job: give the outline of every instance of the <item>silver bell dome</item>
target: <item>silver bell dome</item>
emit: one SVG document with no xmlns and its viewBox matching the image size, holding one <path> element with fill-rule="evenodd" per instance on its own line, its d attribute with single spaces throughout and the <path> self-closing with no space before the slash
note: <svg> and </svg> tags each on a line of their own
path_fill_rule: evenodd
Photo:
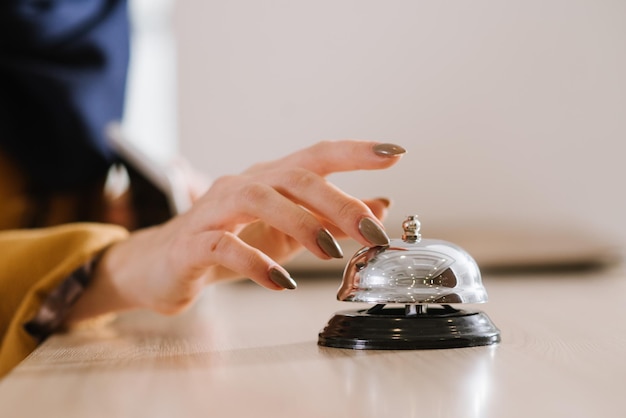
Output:
<svg viewBox="0 0 626 418">
<path fill-rule="evenodd" d="M 422 239 L 420 233 L 420 223 L 415 215 L 410 215 L 403 223 L 404 234 L 401 239 L 391 239 L 389 246 L 367 247 L 361 248 L 351 259 L 345 269 L 342 284 L 337 295 L 338 300 L 382 304 L 396 303 L 401 304 L 426 304 L 481 303 L 487 301 L 487 294 L 482 282 L 480 272 L 476 262 L 465 250 L 454 244 L 446 241 L 433 239 Z"/>
</svg>

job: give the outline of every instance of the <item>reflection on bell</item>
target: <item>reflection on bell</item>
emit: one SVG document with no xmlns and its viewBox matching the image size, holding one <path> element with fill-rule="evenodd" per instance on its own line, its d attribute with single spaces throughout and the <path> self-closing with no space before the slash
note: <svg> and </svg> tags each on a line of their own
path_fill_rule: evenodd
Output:
<svg viewBox="0 0 626 418">
<path fill-rule="evenodd" d="M 330 321 L 320 334 L 318 343 L 323 346 L 360 349 L 414 349 L 462 347 L 494 344 L 500 341 L 499 331 L 485 313 L 454 309 L 450 304 L 487 302 L 487 295 L 482 283 L 479 269 L 473 258 L 461 248 L 449 242 L 429 239 L 421 239 L 420 224 L 415 215 L 411 215 L 403 223 L 404 233 L 401 240 L 392 238 L 389 246 L 362 248 L 351 259 L 345 269 L 342 283 L 336 298 L 342 301 L 374 303 L 371 309 L 339 312 Z M 402 304 L 404 307 L 384 307 L 388 304 Z"/>
</svg>

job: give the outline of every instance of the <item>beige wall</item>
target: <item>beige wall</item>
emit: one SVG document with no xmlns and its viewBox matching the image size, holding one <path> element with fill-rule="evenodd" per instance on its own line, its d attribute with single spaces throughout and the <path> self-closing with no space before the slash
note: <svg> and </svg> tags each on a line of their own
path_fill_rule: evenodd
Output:
<svg viewBox="0 0 626 418">
<path fill-rule="evenodd" d="M 179 126 L 182 152 L 213 176 L 240 171 L 255 161 L 273 158 L 324 138 L 363 138 L 400 143 L 410 151 L 401 164 L 387 172 L 336 175 L 331 178 L 357 196 L 390 196 L 395 202 L 388 225 L 392 230 L 407 213 L 418 212 L 426 225 L 497 224 L 545 230 L 558 224 L 593 231 L 626 243 L 626 198 L 624 194 L 626 140 L 626 1 L 511 0 L 507 1 L 428 1 L 408 0 L 226 1 L 184 0 L 176 3 L 175 27 L 179 60 Z"/>
</svg>

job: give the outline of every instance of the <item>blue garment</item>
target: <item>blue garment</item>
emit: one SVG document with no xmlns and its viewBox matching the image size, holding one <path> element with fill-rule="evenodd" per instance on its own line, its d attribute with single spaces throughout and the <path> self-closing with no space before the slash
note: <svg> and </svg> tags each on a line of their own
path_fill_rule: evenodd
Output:
<svg viewBox="0 0 626 418">
<path fill-rule="evenodd" d="M 35 190 L 46 192 L 69 190 L 87 185 L 103 177 L 114 157 L 105 140 L 104 130 L 108 122 L 121 119 L 122 115 L 129 54 L 129 26 L 126 0 L 3 0 L 0 6 L 0 149 L 24 168 Z"/>
</svg>

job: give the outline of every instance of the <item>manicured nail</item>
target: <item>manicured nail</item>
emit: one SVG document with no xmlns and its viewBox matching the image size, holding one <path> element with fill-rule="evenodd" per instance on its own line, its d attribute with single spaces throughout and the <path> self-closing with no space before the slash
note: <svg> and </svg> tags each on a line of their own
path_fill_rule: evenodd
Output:
<svg viewBox="0 0 626 418">
<path fill-rule="evenodd" d="M 387 157 L 391 157 L 399 155 L 406 153 L 406 150 L 402 147 L 398 145 L 394 144 L 386 143 L 381 143 L 374 146 L 373 149 L 374 153 L 380 156 Z"/>
<path fill-rule="evenodd" d="M 370 242 L 375 245 L 381 246 L 385 245 L 389 245 L 389 238 L 384 230 L 375 222 L 371 218 L 363 217 L 359 223 L 359 229 L 362 235 Z"/>
<path fill-rule="evenodd" d="M 386 207 L 384 208 L 389 208 L 391 204 L 391 200 L 388 198 L 384 197 L 380 197 L 375 199 L 379 201 Z"/>
<path fill-rule="evenodd" d="M 271 281 L 280 286 L 286 289 L 296 289 L 297 283 L 290 277 L 277 268 L 274 267 L 270 269 L 269 274 Z"/>
<path fill-rule="evenodd" d="M 343 258 L 343 253 L 341 248 L 333 236 L 325 229 L 320 229 L 317 236 L 317 242 L 318 246 L 322 249 L 322 251 L 331 257 L 336 258 Z"/>
</svg>

